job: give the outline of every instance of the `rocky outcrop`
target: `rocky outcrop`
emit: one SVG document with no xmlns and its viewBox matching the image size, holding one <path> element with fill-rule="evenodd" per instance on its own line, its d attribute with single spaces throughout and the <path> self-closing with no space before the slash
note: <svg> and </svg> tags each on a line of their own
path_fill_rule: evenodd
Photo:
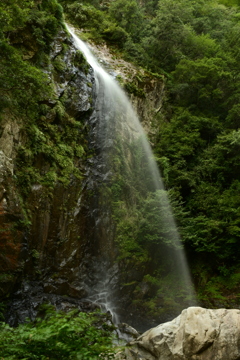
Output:
<svg viewBox="0 0 240 360">
<path fill-rule="evenodd" d="M 212 310 L 199 307 L 191 307 L 183 311 L 179 316 L 170 322 L 165 323 L 149 330 L 128 345 L 124 353 L 118 354 L 117 359 L 122 359 L 133 360 L 137 359 L 158 360 L 235 360 L 240 359 L 240 310 L 230 310 L 222 309 Z"/>
<path fill-rule="evenodd" d="M 133 107 L 138 115 L 139 118 L 145 131 L 148 135 L 149 139 L 154 142 L 155 136 L 158 132 L 159 123 L 158 118 L 159 113 L 161 113 L 164 97 L 165 84 L 166 80 L 164 76 L 165 75 L 153 74 L 124 60 L 115 56 L 105 44 L 100 46 L 93 43 L 88 44 L 90 45 L 92 51 L 99 60 L 101 64 L 119 83 L 126 92 L 131 101 Z"/>
</svg>

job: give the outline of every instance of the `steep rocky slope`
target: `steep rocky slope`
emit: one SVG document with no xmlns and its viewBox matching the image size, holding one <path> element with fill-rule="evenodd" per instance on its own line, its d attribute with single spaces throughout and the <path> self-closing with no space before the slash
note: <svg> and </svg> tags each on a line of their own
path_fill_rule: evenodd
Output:
<svg viewBox="0 0 240 360">
<path fill-rule="evenodd" d="M 98 158 L 98 145 L 96 141 L 98 126 L 94 106 L 97 95 L 93 71 L 81 54 L 75 47 L 66 32 L 61 30 L 51 44 L 50 60 L 44 70 L 49 80 L 49 87 L 53 89 L 50 97 L 45 97 L 39 104 L 39 113 L 35 122 L 26 123 L 26 119 L 5 109 L 2 116 L 0 144 L 1 152 L 1 218 L 1 299 L 12 298 L 7 311 L 7 319 L 13 325 L 27 317 L 34 318 L 40 303 L 50 301 L 60 308 L 65 308 L 77 306 L 83 309 L 91 308 L 87 299 L 95 294 L 93 290 L 101 284 L 102 276 L 106 276 L 106 269 L 111 269 L 111 284 L 114 296 L 118 296 L 120 284 L 116 273 L 118 269 L 113 263 L 116 257 L 116 249 L 114 245 L 114 224 L 111 219 L 107 226 L 113 229 L 111 233 L 104 222 L 103 207 L 99 189 L 105 175 Z M 125 62 L 128 73 L 112 71 L 114 76 L 118 76 L 129 92 L 133 103 L 147 129 L 152 129 L 153 114 L 157 112 L 161 106 L 163 87 L 162 79 L 155 78 L 137 69 L 132 72 L 133 67 Z M 29 60 L 37 54 L 34 49 L 28 55 Z M 115 62 L 118 69 L 120 62 Z M 107 258 L 101 255 L 107 253 Z M 110 60 L 108 66 L 112 67 Z"/>
<path fill-rule="evenodd" d="M 18 287 L 22 280 L 41 280 L 41 284 L 46 292 L 77 297 L 82 297 L 87 293 L 81 287 L 81 280 L 87 274 L 79 269 L 84 266 L 84 255 L 95 251 L 93 244 L 89 245 L 90 229 L 94 228 L 92 216 L 89 212 L 91 200 L 87 199 L 90 188 L 87 177 L 83 174 L 91 168 L 89 156 L 93 150 L 89 144 L 89 123 L 92 110 L 91 106 L 94 95 L 94 80 L 93 73 L 83 58 L 71 43 L 66 33 L 62 31 L 58 35 L 53 43 L 50 55 L 51 61 L 46 71 L 54 88 L 54 94 L 50 100 L 46 98 L 40 106 L 44 106 L 44 112 L 38 120 L 38 124 L 27 130 L 18 118 L 13 119 L 6 110 L 2 121 L 1 152 L 2 193 L 1 202 L 1 208 L 2 236 L 4 236 L 1 266 L 3 283 L 1 287 L 2 295 L 8 295 L 14 284 Z M 31 175 L 33 171 L 40 175 L 37 180 Z M 41 149 L 41 145 L 48 147 L 49 154 Z M 29 173 L 28 184 L 26 177 Z M 38 145 L 40 150 L 35 150 Z"/>
</svg>

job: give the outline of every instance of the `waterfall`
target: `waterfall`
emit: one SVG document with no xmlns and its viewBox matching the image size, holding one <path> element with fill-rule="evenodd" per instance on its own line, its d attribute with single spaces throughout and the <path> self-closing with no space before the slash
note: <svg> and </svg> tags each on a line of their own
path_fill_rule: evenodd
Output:
<svg viewBox="0 0 240 360">
<path fill-rule="evenodd" d="M 150 269 L 152 261 L 142 252 L 143 244 L 149 237 L 149 248 L 156 249 L 156 244 L 162 237 L 165 248 L 173 248 L 170 258 L 177 275 L 181 277 L 184 288 L 191 289 L 191 281 L 184 253 L 181 249 L 180 239 L 163 183 L 149 143 L 137 116 L 124 92 L 112 76 L 107 73 L 100 65 L 85 43 L 77 37 L 71 27 L 66 26 L 72 36 L 76 47 L 83 53 L 87 61 L 94 71 L 95 77 L 95 96 L 92 116 L 92 121 L 95 149 L 95 164 L 101 179 L 97 187 L 98 197 L 99 215 L 96 219 L 95 231 L 99 240 L 97 245 L 98 251 L 96 256 L 98 263 L 95 264 L 95 282 L 91 289 L 89 284 L 89 299 L 99 304 L 105 310 L 111 312 L 117 323 L 118 321 L 117 313 L 122 301 L 117 301 L 115 285 L 119 282 L 118 275 L 120 271 L 117 259 L 120 250 L 120 262 L 126 263 L 121 251 L 127 251 L 131 263 L 131 255 L 146 258 L 145 262 Z M 134 283 L 134 269 L 129 268 L 124 272 L 130 272 L 124 277 Z M 148 229 L 148 223 L 143 222 L 150 221 L 152 216 L 154 222 L 150 229 L 151 233 L 144 234 L 144 229 Z M 120 218 L 122 212 L 129 228 L 125 230 Z M 135 245 L 135 250 L 130 248 L 136 240 L 133 235 L 134 231 L 140 243 Z M 135 268 L 136 276 L 140 276 L 141 270 Z M 143 207 L 146 208 L 146 217 L 142 211 Z M 129 239 L 125 236 L 129 231 Z M 156 254 L 155 262 L 159 261 Z M 157 222 L 160 230 L 156 228 Z M 131 229 L 131 217 L 133 225 Z M 148 218 L 150 213 L 154 214 Z"/>
</svg>

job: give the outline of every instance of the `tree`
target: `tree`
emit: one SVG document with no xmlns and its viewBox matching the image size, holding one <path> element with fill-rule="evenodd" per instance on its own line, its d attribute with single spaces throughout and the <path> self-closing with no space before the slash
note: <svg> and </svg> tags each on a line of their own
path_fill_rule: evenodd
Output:
<svg viewBox="0 0 240 360">
<path fill-rule="evenodd" d="M 111 2 L 109 8 L 109 13 L 111 16 L 117 23 L 122 28 L 129 33 L 134 42 L 138 42 L 141 37 L 141 30 L 144 26 L 144 16 L 142 11 L 137 1 L 135 0 L 127 1 L 129 0 L 117 0 Z"/>
</svg>

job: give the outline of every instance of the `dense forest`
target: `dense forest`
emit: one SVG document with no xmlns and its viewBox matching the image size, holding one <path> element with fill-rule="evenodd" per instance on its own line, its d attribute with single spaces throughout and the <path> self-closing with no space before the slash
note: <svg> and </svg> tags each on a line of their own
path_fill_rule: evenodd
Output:
<svg viewBox="0 0 240 360">
<path fill-rule="evenodd" d="M 16 158 L 16 173 L 12 184 L 19 189 L 19 197 L 23 203 L 27 202 L 32 184 L 38 183 L 46 187 L 47 196 L 51 197 L 54 185 L 59 182 L 67 187 L 72 171 L 75 177 L 81 179 L 83 174 L 75 167 L 75 158 L 85 157 L 86 145 L 78 143 L 79 133 L 85 134 L 80 123 L 67 116 L 61 102 L 54 103 L 54 89 L 49 84 L 49 77 L 45 70 L 48 66 L 51 44 L 59 31 L 65 29 L 65 20 L 82 30 L 82 38 L 100 45 L 107 44 L 116 58 L 122 58 L 140 68 L 144 69 L 149 76 L 165 82 L 165 90 L 162 107 L 155 115 L 154 123 L 155 129 L 154 135 L 149 134 L 156 160 L 162 175 L 165 187 L 170 199 L 181 239 L 187 255 L 199 302 L 210 307 L 238 307 L 240 276 L 240 194 L 240 107 L 239 103 L 240 89 L 240 5 L 238 0 L 108 0 L 85 0 L 81 1 L 67 0 L 2 0 L 0 6 L 0 122 L 7 116 L 20 119 L 28 140 L 18 151 Z M 138 200 L 135 211 L 141 220 L 138 228 L 127 220 L 129 213 L 121 213 L 116 207 L 114 217 L 123 216 L 124 222 L 117 220 L 117 231 L 123 258 L 131 257 L 133 252 L 138 252 L 138 259 L 133 260 L 140 266 L 146 262 L 146 242 L 153 250 L 161 237 L 156 225 L 163 214 L 154 215 L 156 197 L 162 196 L 157 194 Z M 42 330 L 42 337 L 35 347 L 22 351 L 25 359 L 38 355 L 40 341 L 45 341 L 46 327 L 52 326 L 53 343 L 57 337 L 54 321 L 49 314 L 44 323 L 37 324 Z M 66 330 L 76 337 L 74 332 L 79 323 L 88 328 L 97 319 L 80 317 L 73 315 Z M 29 210 L 23 206 L 24 216 L 17 220 L 15 234 L 28 226 L 31 220 Z M 34 167 L 38 154 L 43 154 L 52 166 L 45 172 L 37 171 Z M 105 350 L 108 355 L 110 340 L 107 336 L 93 354 L 84 353 L 82 359 L 93 357 Z M 64 350 L 63 358 L 72 354 L 72 347 L 68 344 L 62 349 L 46 349 L 46 356 L 58 356 Z M 163 286 L 157 275 L 153 273 L 145 276 L 145 280 L 153 287 Z M 125 90 L 144 97 L 140 81 L 137 87 L 125 83 Z M 4 348 L 6 359 L 22 359 L 22 357 L 12 357 L 18 346 L 10 352 L 8 345 Z M 95 342 L 101 332 L 106 336 L 106 331 L 90 329 L 90 336 Z M 64 67 L 62 60 L 54 59 L 55 72 L 60 72 Z M 153 314 L 157 299 L 154 294 L 147 302 Z M 89 67 L 79 54 L 77 60 L 86 73 Z M 49 121 L 47 115 L 49 110 L 62 126 Z M 5 340 L 5 332 L 9 333 L 7 325 L 2 325 L 3 335 L 0 341 L 2 347 Z M 11 335 L 9 341 L 21 341 L 21 330 L 16 330 L 16 339 Z M 61 327 L 68 320 L 65 314 L 58 320 Z M 25 324 L 22 331 L 28 339 L 30 328 Z M 125 238 L 131 233 L 135 243 L 129 243 Z M 3 273 L 3 281 L 13 276 Z M 149 225 L 148 220 L 151 216 L 156 221 Z M 6 232 L 5 224 L 0 231 Z M 32 256 L 39 257 L 37 251 Z"/>
</svg>

